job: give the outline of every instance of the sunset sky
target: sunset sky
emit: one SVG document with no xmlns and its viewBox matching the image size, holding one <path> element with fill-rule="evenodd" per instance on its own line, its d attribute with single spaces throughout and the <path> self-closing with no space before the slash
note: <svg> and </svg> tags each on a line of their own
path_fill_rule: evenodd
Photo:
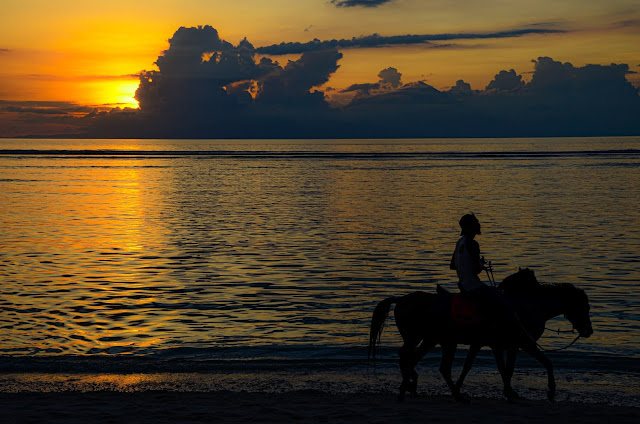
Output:
<svg viewBox="0 0 640 424">
<path fill-rule="evenodd" d="M 94 108 L 139 107 L 134 97 L 142 70 L 158 70 L 155 61 L 169 46 L 168 41 L 179 28 L 209 25 L 216 29 L 220 38 L 235 46 L 246 37 L 256 50 L 256 62 L 265 54 L 284 68 L 288 60 L 298 60 L 302 51 L 284 55 L 269 46 L 285 43 L 306 43 L 313 40 L 367 40 L 367 36 L 380 35 L 370 43 L 354 43 L 337 47 L 341 55 L 326 82 L 313 87 L 324 92 L 326 101 L 334 107 L 342 106 L 352 100 L 354 91 L 343 91 L 354 84 L 373 84 L 384 80 L 378 75 L 383 69 L 394 68 L 401 76 L 401 84 L 423 82 L 441 91 L 449 90 L 459 80 L 464 80 L 474 90 L 484 90 L 498 72 L 514 69 L 524 82 L 530 82 L 534 68 L 533 60 L 544 57 L 575 66 L 628 64 L 627 80 L 638 89 L 640 83 L 640 5 L 637 0 L 537 0 L 484 0 L 351 0 L 341 1 L 319 0 L 197 0 L 141 2 L 114 0 L 107 2 L 29 0 L 3 1 L 0 23 L 0 114 L 0 136 L 34 135 L 67 130 L 55 123 L 44 124 L 35 118 L 33 108 L 65 107 L 65 114 L 78 118 Z"/>
</svg>

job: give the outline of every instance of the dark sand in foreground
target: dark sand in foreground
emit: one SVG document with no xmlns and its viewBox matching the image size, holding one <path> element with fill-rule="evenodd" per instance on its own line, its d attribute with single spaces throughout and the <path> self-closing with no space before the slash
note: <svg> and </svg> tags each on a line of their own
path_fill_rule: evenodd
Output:
<svg viewBox="0 0 640 424">
<path fill-rule="evenodd" d="M 551 404 L 545 401 L 523 401 L 513 405 L 496 399 L 474 398 L 471 404 L 458 404 L 448 397 L 420 397 L 407 399 L 404 403 L 397 402 L 393 394 L 371 394 L 337 395 L 313 391 L 300 391 L 275 394 L 221 391 L 211 392 L 185 392 L 155 391 L 126 393 L 109 391 L 88 392 L 22 393 L 0 393 L 0 423 L 89 423 L 94 422 L 111 423 L 158 422 L 203 423 L 231 422 L 246 423 L 306 422 L 331 423 L 433 423 L 450 422 L 473 423 L 578 423 L 619 424 L 640 422 L 640 408 L 562 402 Z"/>
</svg>

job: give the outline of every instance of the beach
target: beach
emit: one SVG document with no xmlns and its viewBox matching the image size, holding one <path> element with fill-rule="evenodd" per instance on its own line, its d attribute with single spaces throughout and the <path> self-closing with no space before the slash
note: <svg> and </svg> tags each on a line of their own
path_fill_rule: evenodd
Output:
<svg viewBox="0 0 640 424">
<path fill-rule="evenodd" d="M 374 369 L 347 372 L 343 369 L 308 369 L 252 370 L 237 364 L 216 371 L 188 372 L 96 372 L 90 373 L 76 372 L 88 364 L 79 362 L 74 372 L 39 372 L 35 366 L 18 365 L 24 371 L 17 374 L 0 367 L 0 423 L 7 423 L 123 423 L 169 422 L 192 423 L 206 422 L 261 423 L 301 422 L 322 423 L 365 423 L 514 422 L 547 424 L 572 422 L 579 423 L 636 423 L 640 415 L 640 403 L 638 399 L 638 372 L 632 371 L 617 376 L 599 377 L 595 374 L 566 373 L 560 370 L 557 375 L 558 393 L 555 404 L 546 400 L 546 380 L 543 374 L 530 370 L 516 370 L 514 387 L 522 397 L 517 403 L 508 403 L 501 395 L 502 386 L 495 371 L 473 370 L 462 390 L 470 403 L 455 403 L 437 370 L 432 367 L 419 367 L 420 375 L 417 395 L 407 397 L 403 403 L 397 400 L 398 371 L 391 366 Z M 144 364 L 135 361 L 121 366 L 144 368 Z M 616 380 L 619 384 L 606 383 Z"/>
<path fill-rule="evenodd" d="M 4 423 L 23 423 L 34 422 L 67 423 L 178 422 L 186 423 L 215 422 L 261 422 L 376 423 L 459 422 L 478 423 L 482 422 L 571 423 L 636 423 L 640 417 L 640 408 L 564 402 L 552 404 L 546 401 L 522 401 L 513 405 L 499 399 L 474 398 L 470 404 L 460 404 L 446 396 L 408 398 L 404 403 L 398 402 L 392 393 L 338 395 L 315 391 L 298 391 L 278 393 L 260 393 L 223 391 L 205 392 L 187 392 L 153 391 L 132 393 L 105 391 L 79 392 L 72 391 L 59 393 L 0 393 L 0 421 Z"/>
</svg>

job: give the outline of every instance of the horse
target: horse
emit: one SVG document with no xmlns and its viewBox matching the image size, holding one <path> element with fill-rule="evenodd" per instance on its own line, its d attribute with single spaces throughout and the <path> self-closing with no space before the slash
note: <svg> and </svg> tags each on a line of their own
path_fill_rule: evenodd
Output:
<svg viewBox="0 0 640 424">
<path fill-rule="evenodd" d="M 504 395 L 510 400 L 516 399 L 517 395 L 510 385 L 518 349 L 522 349 L 540 362 L 546 368 L 548 379 L 548 400 L 554 401 L 556 387 L 552 363 L 539 348 L 536 342 L 542 334 L 547 320 L 564 314 L 581 336 L 587 338 L 593 333 L 589 313 L 590 309 L 587 296 L 584 291 L 570 284 L 538 284 L 530 269 L 522 269 L 506 279 L 499 286 L 509 304 L 517 314 L 518 319 L 498 321 L 488 317 L 488 312 L 476 301 L 440 290 L 436 293 L 415 292 L 401 297 L 390 297 L 380 302 L 375 308 L 371 321 L 368 356 L 374 360 L 384 325 L 392 304 L 396 305 L 394 312 L 396 324 L 404 343 L 399 352 L 399 362 L 402 378 L 399 392 L 399 400 L 403 400 L 407 391 L 416 395 L 418 374 L 414 369 L 420 359 L 439 343 L 442 348 L 442 357 L 439 370 L 456 400 L 464 401 L 465 397 L 460 394 L 462 383 L 476 355 L 482 346 L 488 346 L 492 348 L 504 385 Z M 469 353 L 465 361 L 463 371 L 458 381 L 454 383 L 451 377 L 451 370 L 456 349 L 458 344 L 470 345 Z M 465 321 L 452 312 L 452 305 L 461 302 L 481 310 L 474 319 Z M 504 363 L 504 351 L 508 352 L 507 364 Z"/>
</svg>

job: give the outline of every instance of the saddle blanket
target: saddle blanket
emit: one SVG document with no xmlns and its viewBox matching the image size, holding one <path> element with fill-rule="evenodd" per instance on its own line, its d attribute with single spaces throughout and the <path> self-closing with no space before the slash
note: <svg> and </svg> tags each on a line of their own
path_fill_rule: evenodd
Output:
<svg viewBox="0 0 640 424">
<path fill-rule="evenodd" d="M 476 301 L 473 300 L 466 296 L 458 294 L 453 296 L 451 306 L 451 313 L 453 320 L 457 323 L 467 325 L 479 325 L 481 320 L 481 315 Z"/>
</svg>

